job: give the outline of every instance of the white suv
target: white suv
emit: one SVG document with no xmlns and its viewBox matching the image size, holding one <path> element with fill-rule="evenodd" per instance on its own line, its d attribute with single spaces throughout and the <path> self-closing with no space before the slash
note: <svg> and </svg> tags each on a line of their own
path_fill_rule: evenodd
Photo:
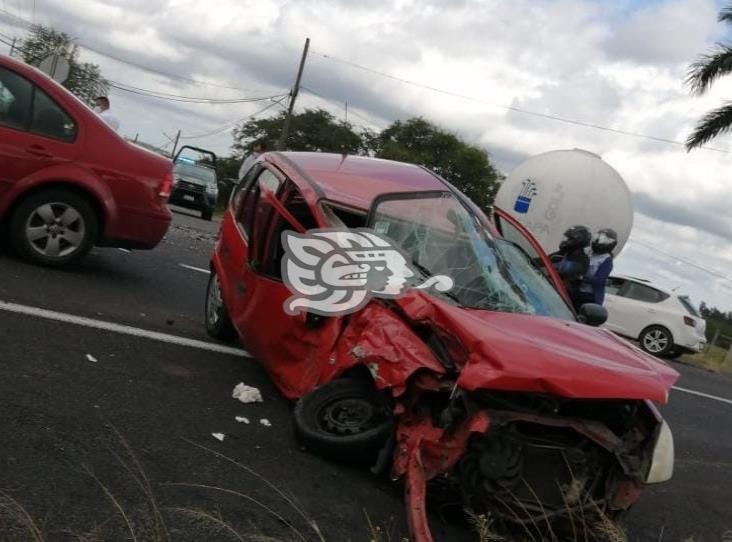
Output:
<svg viewBox="0 0 732 542">
<path fill-rule="evenodd" d="M 701 352 L 706 344 L 705 332 L 706 323 L 688 298 L 660 288 L 646 280 L 623 276 L 613 276 L 608 279 L 606 290 L 605 306 L 608 312 L 608 320 L 604 326 L 618 334 L 638 340 L 642 349 L 651 354 L 659 357 L 674 358 L 686 352 Z"/>
</svg>

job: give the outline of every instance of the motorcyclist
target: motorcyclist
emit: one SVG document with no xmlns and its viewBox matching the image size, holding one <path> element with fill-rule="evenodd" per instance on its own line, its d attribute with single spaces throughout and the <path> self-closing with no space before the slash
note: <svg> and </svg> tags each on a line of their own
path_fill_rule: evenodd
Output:
<svg viewBox="0 0 732 542">
<path fill-rule="evenodd" d="M 598 230 L 592 241 L 588 269 L 580 286 L 579 304 L 594 303 L 601 305 L 604 303 L 606 282 L 613 268 L 613 251 L 616 247 L 618 242 L 618 236 L 616 231 L 610 228 Z"/>
<path fill-rule="evenodd" d="M 550 259 L 562 279 L 576 309 L 580 307 L 580 288 L 589 267 L 590 261 L 586 251 L 592 240 L 591 232 L 585 226 L 575 225 L 565 231 L 563 239 L 560 243 L 559 250 L 550 255 Z"/>
</svg>

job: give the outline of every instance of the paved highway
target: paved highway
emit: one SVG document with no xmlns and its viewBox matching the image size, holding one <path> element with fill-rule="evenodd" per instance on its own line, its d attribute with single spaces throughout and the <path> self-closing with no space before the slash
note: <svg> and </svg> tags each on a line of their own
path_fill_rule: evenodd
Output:
<svg viewBox="0 0 732 542">
<path fill-rule="evenodd" d="M 259 366 L 236 349 L 211 342 L 202 326 L 208 259 L 217 226 L 180 211 L 164 243 L 151 253 L 96 248 L 82 265 L 69 270 L 51 270 L 24 264 L 0 249 L 0 392 L 3 423 L 0 427 L 0 524 L 4 539 L 24 540 L 28 520 L 12 502 L 21 505 L 41 530 L 45 540 L 124 540 L 134 531 L 137 540 L 237 540 L 230 528 L 244 538 L 263 533 L 278 540 L 321 540 L 313 521 L 327 541 L 370 541 L 368 522 L 393 530 L 392 540 L 405 533 L 400 490 L 362 471 L 327 462 L 300 450 L 292 437 L 289 404 L 280 397 Z M 678 364 L 682 377 L 663 411 L 676 435 L 677 468 L 672 482 L 647 492 L 625 520 L 630 540 L 719 542 L 732 525 L 732 378 Z M 264 403 L 245 405 L 231 398 L 232 389 L 240 381 L 262 389 Z M 458 526 L 443 526 L 435 518 L 437 540 L 471 540 Z M 221 442 L 212 433 L 224 434 Z"/>
</svg>

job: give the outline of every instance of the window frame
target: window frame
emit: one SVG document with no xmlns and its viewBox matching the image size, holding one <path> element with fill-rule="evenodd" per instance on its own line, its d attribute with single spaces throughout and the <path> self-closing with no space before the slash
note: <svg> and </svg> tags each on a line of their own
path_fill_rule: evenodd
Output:
<svg viewBox="0 0 732 542">
<path fill-rule="evenodd" d="M 268 172 L 278 179 L 279 183 L 275 196 L 279 194 L 286 181 L 286 177 L 278 170 L 266 166 L 263 164 L 252 167 L 239 184 L 241 188 L 233 192 L 231 197 L 233 214 L 233 218 L 237 228 L 248 245 L 250 262 L 253 261 L 252 257 L 255 247 L 252 246 L 252 233 L 255 227 L 255 220 L 259 220 L 267 221 L 269 217 L 259 218 L 257 211 L 260 207 L 261 203 L 261 193 L 258 182 L 262 174 Z M 241 218 L 241 214 L 246 206 L 249 197 L 256 198 L 251 208 L 252 212 L 249 218 L 248 231 L 247 226 Z M 237 197 L 241 197 L 241 202 L 237 204 L 234 200 Z M 251 178 L 247 179 L 248 174 L 251 174 Z"/>
<path fill-rule="evenodd" d="M 22 127 L 12 126 L 0 122 L 0 127 L 7 129 L 26 133 L 30 133 L 30 125 L 32 124 L 34 107 L 35 89 L 36 85 L 30 80 L 14 70 L 5 66 L 0 66 L 0 70 L 4 70 L 9 73 L 17 77 L 29 85 L 30 85 L 30 97 L 23 125 Z"/>
</svg>

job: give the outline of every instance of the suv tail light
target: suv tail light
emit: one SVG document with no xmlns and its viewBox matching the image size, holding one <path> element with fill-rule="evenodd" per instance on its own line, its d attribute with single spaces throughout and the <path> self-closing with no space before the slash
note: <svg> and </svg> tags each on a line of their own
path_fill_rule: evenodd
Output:
<svg viewBox="0 0 732 542">
<path fill-rule="evenodd" d="M 696 327 L 696 320 L 688 316 L 684 316 L 684 323 L 688 326 L 692 327 Z"/>
<path fill-rule="evenodd" d="M 174 181 L 173 172 L 168 172 L 164 177 L 160 185 L 159 190 L 159 197 L 164 200 L 167 200 L 170 196 Z"/>
</svg>

